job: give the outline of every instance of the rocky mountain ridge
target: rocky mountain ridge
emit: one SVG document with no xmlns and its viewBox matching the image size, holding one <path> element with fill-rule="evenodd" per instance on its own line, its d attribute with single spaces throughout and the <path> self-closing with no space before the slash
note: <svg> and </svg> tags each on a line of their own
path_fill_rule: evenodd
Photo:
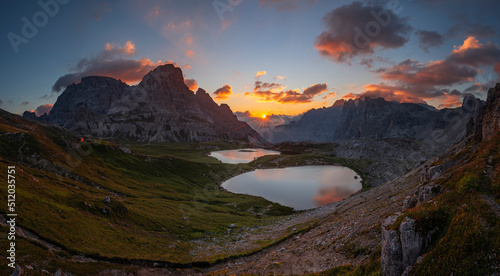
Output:
<svg viewBox="0 0 500 276">
<path fill-rule="evenodd" d="M 278 142 L 290 140 L 298 141 L 303 140 L 309 140 L 317 142 L 332 142 L 355 139 L 409 138 L 419 140 L 432 140 L 443 149 L 460 140 L 464 137 L 466 126 L 469 120 L 475 116 L 484 103 L 473 96 L 466 96 L 461 107 L 450 109 L 439 110 L 424 104 L 391 102 L 381 98 L 374 99 L 367 97 L 363 99 L 350 100 L 346 101 L 342 100 L 338 101 L 331 107 L 311 110 L 305 113 L 298 121 L 275 128 L 275 131 L 272 142 Z"/>
<path fill-rule="evenodd" d="M 114 138 L 137 141 L 150 142 L 200 142 L 218 140 L 239 140 L 263 143 L 264 139 L 249 126 L 245 123 L 237 120 L 228 105 L 215 103 L 208 93 L 201 88 L 195 93 L 186 86 L 181 69 L 171 64 L 167 64 L 158 67 L 147 74 L 137 86 L 130 86 L 119 80 L 107 77 L 95 76 L 83 77 L 80 83 L 68 86 L 58 99 L 48 116 L 36 117 L 33 113 L 25 112 L 24 117 L 45 121 L 66 128 L 82 135 L 89 135 L 104 138 Z"/>
</svg>

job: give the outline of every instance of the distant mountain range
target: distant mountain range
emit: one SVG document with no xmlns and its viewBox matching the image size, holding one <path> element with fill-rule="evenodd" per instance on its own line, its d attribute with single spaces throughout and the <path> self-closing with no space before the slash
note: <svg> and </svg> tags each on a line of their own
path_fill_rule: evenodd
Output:
<svg viewBox="0 0 500 276">
<path fill-rule="evenodd" d="M 80 83 L 68 86 L 58 98 L 50 114 L 38 117 L 32 112 L 24 112 L 24 117 L 61 126 L 82 135 L 147 142 L 199 142 L 219 140 L 232 140 L 265 143 L 265 139 L 245 122 L 239 121 L 228 105 L 215 103 L 208 93 L 201 88 L 195 93 L 186 86 L 181 69 L 170 64 L 158 67 L 147 74 L 137 86 L 130 86 L 119 80 L 107 77 L 91 76 L 82 78 Z M 469 121 L 477 115 L 484 102 L 472 96 L 466 96 L 461 107 L 438 110 L 426 104 L 392 102 L 381 98 L 369 98 L 350 100 L 340 100 L 330 107 L 309 110 L 296 120 L 266 131 L 265 138 L 271 142 L 296 141 L 334 142 L 356 139 L 364 139 L 407 138 L 430 141 L 444 148 L 464 138 Z"/>
<path fill-rule="evenodd" d="M 438 110 L 431 106 L 425 104 L 392 102 L 381 98 L 374 99 L 367 97 L 363 99 L 349 100 L 340 100 L 330 107 L 319 109 L 313 109 L 307 112 L 298 120 L 275 128 L 272 137 L 272 142 L 293 141 L 302 141 L 307 140 L 319 142 L 331 142 L 358 139 L 411 138 L 421 140 L 432 140 L 440 144 L 448 144 L 461 140 L 465 135 L 467 123 L 478 113 L 484 102 L 472 96 L 465 96 L 462 107 Z"/>
<path fill-rule="evenodd" d="M 196 94 L 185 85 L 181 69 L 171 64 L 167 64 L 158 67 L 147 74 L 137 86 L 130 86 L 119 80 L 107 77 L 95 76 L 83 77 L 80 83 L 68 86 L 58 98 L 53 108 L 48 115 L 37 117 L 33 112 L 24 112 L 23 117 L 47 122 L 64 127 L 82 135 L 87 135 L 105 138 L 114 138 L 147 142 L 199 142 L 219 140 L 234 140 L 256 142 L 266 142 L 263 138 L 245 122 L 238 121 L 227 104 L 216 104 L 208 93 L 202 89 L 198 89 Z"/>
</svg>

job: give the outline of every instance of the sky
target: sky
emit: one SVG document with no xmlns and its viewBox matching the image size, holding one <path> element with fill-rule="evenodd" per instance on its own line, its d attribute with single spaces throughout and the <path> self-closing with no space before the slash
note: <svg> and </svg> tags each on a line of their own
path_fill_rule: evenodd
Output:
<svg viewBox="0 0 500 276">
<path fill-rule="evenodd" d="M 211 94 L 217 103 L 227 103 L 234 112 L 255 116 L 275 114 L 298 115 L 312 108 L 329 107 L 337 100 L 364 97 L 382 97 L 390 101 L 427 103 L 438 108 L 457 107 L 467 93 L 486 100 L 487 90 L 498 81 L 500 73 L 500 17 L 496 16 L 500 8 L 500 0 L 467 1 L 463 0 L 324 0 L 160 0 L 143 1 L 95 0 L 80 1 L 72 0 L 1 0 L 0 5 L 1 54 L 3 60 L 0 64 L 0 108 L 20 115 L 26 110 L 35 110 L 38 115 L 48 112 L 67 85 L 79 82 L 83 76 L 102 75 L 117 78 L 131 85 L 137 84 L 149 71 L 162 64 L 173 63 L 182 68 L 186 84 L 193 91 L 200 87 Z"/>
</svg>

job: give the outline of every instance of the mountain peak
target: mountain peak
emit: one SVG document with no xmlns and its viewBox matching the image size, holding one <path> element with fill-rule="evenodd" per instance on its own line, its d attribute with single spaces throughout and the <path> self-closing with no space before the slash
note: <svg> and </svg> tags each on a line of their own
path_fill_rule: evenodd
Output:
<svg viewBox="0 0 500 276">
<path fill-rule="evenodd" d="M 165 64 L 158 67 L 148 73 L 137 86 L 129 86 L 119 80 L 107 77 L 93 76 L 82 78 L 81 83 L 69 86 L 65 90 L 58 98 L 50 114 L 43 118 L 49 122 L 64 127 L 82 135 L 91 135 L 99 137 L 109 137 L 150 142 L 182 141 L 187 142 L 200 142 L 218 140 L 235 140 L 267 142 L 245 123 L 238 121 L 227 105 L 219 105 L 215 103 L 208 93 L 202 89 L 198 89 L 196 94 L 185 85 L 182 70 L 172 64 Z M 24 117 L 39 120 L 43 119 L 28 111 Z"/>
<path fill-rule="evenodd" d="M 176 90 L 185 92 L 189 92 L 189 88 L 185 85 L 182 70 L 172 64 L 165 64 L 159 66 L 152 70 L 145 76 L 139 84 L 139 86 L 145 88 L 149 90 Z"/>
</svg>

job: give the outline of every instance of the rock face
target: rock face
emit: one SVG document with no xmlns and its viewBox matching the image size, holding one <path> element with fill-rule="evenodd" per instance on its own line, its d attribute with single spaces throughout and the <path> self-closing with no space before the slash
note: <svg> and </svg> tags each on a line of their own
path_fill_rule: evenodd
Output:
<svg viewBox="0 0 500 276">
<path fill-rule="evenodd" d="M 407 217 L 400 223 L 399 231 L 387 228 L 394 223 L 398 216 L 396 215 L 387 218 L 382 225 L 382 243 L 381 262 L 383 275 L 407 275 L 412 266 L 417 260 L 419 256 L 423 254 L 430 244 L 430 234 L 424 237 L 415 231 L 415 221 Z"/>
<path fill-rule="evenodd" d="M 303 115 L 299 121 L 284 125 L 276 128 L 273 142 L 276 142 L 293 139 L 297 141 L 302 140 L 310 140 L 318 142 L 327 142 L 357 139 L 411 138 L 421 140 L 431 140 L 438 144 L 448 145 L 461 140 L 464 136 L 467 123 L 477 112 L 484 102 L 472 96 L 465 98 L 461 108 L 439 110 L 424 104 L 390 102 L 381 98 L 373 99 L 369 98 L 344 101 L 337 101 L 332 107 L 320 109 L 313 109 Z"/>
<path fill-rule="evenodd" d="M 495 88 L 491 88 L 488 93 L 487 100 L 485 105 L 482 111 L 484 115 L 481 121 L 482 125 L 482 135 L 483 139 L 488 139 L 495 135 L 496 133 L 500 131 L 500 83 L 498 83 Z"/>
<path fill-rule="evenodd" d="M 295 141 L 303 141 L 308 140 L 318 142 L 335 141 L 335 135 L 337 127 L 340 123 L 343 107 L 345 102 L 344 100 L 340 100 L 330 107 L 318 109 L 312 109 L 303 114 L 300 120 L 292 122 L 288 124 L 276 127 L 273 132 L 272 138 L 272 142 Z"/>
<path fill-rule="evenodd" d="M 254 130 L 245 123 L 238 121 L 228 106 L 224 104 L 219 105 L 214 102 L 208 93 L 201 89 L 196 92 L 190 91 L 184 82 L 184 78 L 181 69 L 173 65 L 167 64 L 158 67 L 147 74 L 137 86 L 130 86 L 119 80 L 107 77 L 90 76 L 82 78 L 81 82 L 67 87 L 57 100 L 47 119 L 48 122 L 61 126 L 83 135 L 90 135 L 105 138 L 111 137 L 115 138 L 148 142 L 170 142 L 179 141 L 198 142 L 218 140 L 240 140 L 260 142 L 266 142 Z M 28 112 L 25 117 L 33 117 Z"/>
<path fill-rule="evenodd" d="M 479 141 L 486 140 L 490 138 L 500 131 L 500 83 L 497 83 L 496 87 L 489 89 L 486 103 L 484 105 L 474 117 L 470 119 L 469 123 L 467 125 L 467 132 L 466 137 L 469 139 L 473 139 Z"/>
</svg>

